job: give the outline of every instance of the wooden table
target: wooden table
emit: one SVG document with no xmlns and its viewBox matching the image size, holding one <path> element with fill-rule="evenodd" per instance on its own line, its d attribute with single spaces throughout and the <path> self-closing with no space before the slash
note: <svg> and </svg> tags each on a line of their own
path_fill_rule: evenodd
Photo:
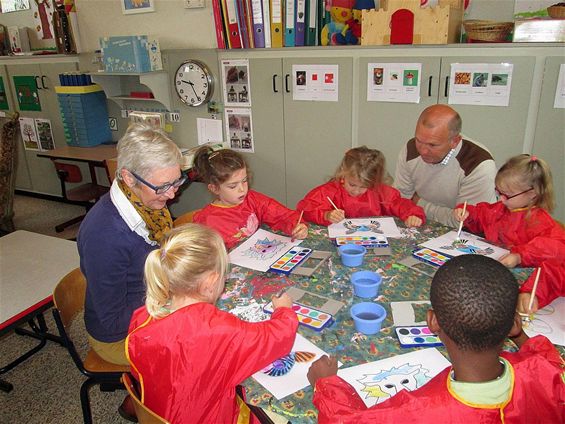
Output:
<svg viewBox="0 0 565 424">
<path fill-rule="evenodd" d="M 43 315 L 44 311 L 52 306 L 52 292 L 59 281 L 69 272 L 79 266 L 79 258 L 76 242 L 26 231 L 16 231 L 0 238 L 0 337 L 13 329 L 19 334 L 24 334 L 40 339 L 39 344 L 9 364 L 0 369 L 0 375 L 10 370 L 41 349 L 48 339 L 60 342 L 59 337 L 48 334 Z M 0 380 L 0 390 L 9 391 L 13 388 L 11 384 Z M 33 331 L 24 330 L 19 327 L 28 323 Z"/>
<path fill-rule="evenodd" d="M 66 146 L 43 152 L 37 154 L 38 157 L 43 157 L 53 159 L 62 159 L 71 161 L 84 162 L 88 163 L 91 177 L 92 183 L 97 183 L 95 167 L 106 168 L 105 161 L 116 157 L 117 155 L 116 145 L 99 145 L 92 147 L 82 147 Z"/>
</svg>

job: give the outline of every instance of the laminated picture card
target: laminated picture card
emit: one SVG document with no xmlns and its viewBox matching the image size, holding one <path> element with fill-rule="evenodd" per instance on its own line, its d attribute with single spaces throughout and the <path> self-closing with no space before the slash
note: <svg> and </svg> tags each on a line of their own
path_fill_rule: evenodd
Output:
<svg viewBox="0 0 565 424">
<path fill-rule="evenodd" d="M 137 36 L 119 36 L 105 37 L 100 39 L 100 44 L 103 56 L 103 61 L 106 72 L 127 73 L 141 73 L 162 70 L 162 65 L 161 54 L 158 39 L 145 35 L 139 35 Z"/>
</svg>

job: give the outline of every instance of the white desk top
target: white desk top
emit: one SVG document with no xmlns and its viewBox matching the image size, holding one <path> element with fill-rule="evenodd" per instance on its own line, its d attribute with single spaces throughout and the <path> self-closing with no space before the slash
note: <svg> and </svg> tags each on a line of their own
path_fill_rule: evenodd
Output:
<svg viewBox="0 0 565 424">
<path fill-rule="evenodd" d="M 79 267 L 79 257 L 76 242 L 63 239 L 20 230 L 0 238 L 0 324 L 52 295 L 53 290 L 62 277 L 75 268 Z"/>
</svg>

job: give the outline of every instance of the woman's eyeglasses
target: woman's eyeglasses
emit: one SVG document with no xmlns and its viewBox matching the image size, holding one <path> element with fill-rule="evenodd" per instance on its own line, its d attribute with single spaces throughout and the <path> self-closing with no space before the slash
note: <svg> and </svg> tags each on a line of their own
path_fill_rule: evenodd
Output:
<svg viewBox="0 0 565 424">
<path fill-rule="evenodd" d="M 504 197 L 508 200 L 509 200 L 516 197 L 526 193 L 534 189 L 533 187 L 516 194 L 512 195 L 508 195 L 502 192 L 497 188 L 495 188 L 495 192 L 498 198 L 499 197 Z"/>
<path fill-rule="evenodd" d="M 148 187 L 154 190 L 156 194 L 163 194 L 172 188 L 177 188 L 184 184 L 188 178 L 187 175 L 183 174 L 176 180 L 172 182 L 164 184 L 160 186 L 156 186 L 152 184 L 145 180 L 135 173 L 131 171 L 129 171 L 136 179 Z"/>
</svg>

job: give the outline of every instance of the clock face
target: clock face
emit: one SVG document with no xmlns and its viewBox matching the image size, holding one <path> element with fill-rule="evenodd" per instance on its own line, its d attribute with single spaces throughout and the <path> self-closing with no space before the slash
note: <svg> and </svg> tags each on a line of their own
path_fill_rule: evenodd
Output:
<svg viewBox="0 0 565 424">
<path fill-rule="evenodd" d="M 176 72 L 174 82 L 176 91 L 181 100 L 189 106 L 198 106 L 203 104 L 209 100 L 213 93 L 213 78 L 208 68 L 204 63 L 194 60 L 189 60 L 180 65 Z"/>
</svg>

